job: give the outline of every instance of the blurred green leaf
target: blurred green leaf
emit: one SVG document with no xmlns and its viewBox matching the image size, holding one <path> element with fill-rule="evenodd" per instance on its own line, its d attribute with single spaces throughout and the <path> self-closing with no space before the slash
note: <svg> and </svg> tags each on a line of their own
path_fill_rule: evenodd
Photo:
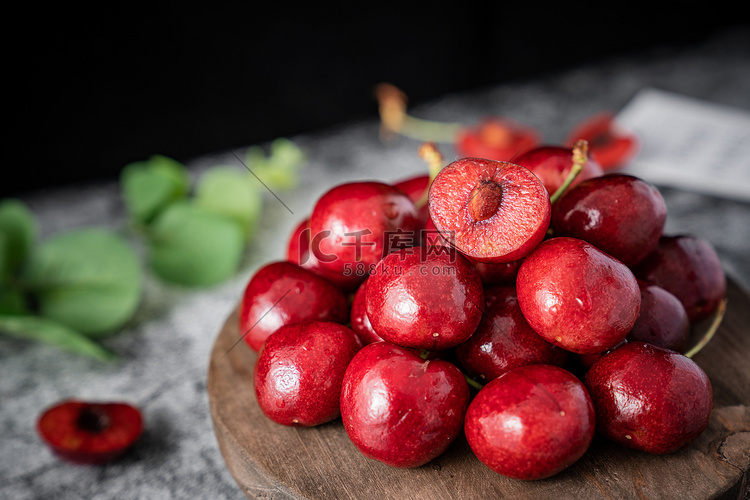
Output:
<svg viewBox="0 0 750 500">
<path fill-rule="evenodd" d="M 256 182 L 249 178 L 246 171 L 231 166 L 218 166 L 208 169 L 200 178 L 196 188 L 195 203 L 208 211 L 229 217 L 237 222 L 246 240 L 250 239 L 254 233 L 262 211 L 262 197 L 255 186 Z"/>
<path fill-rule="evenodd" d="M 109 361 L 115 358 L 115 354 L 101 346 L 81 333 L 51 319 L 35 316 L 20 316 L 0 315 L 0 331 L 18 338 L 45 343 L 71 352 L 87 356 L 104 361 Z"/>
<path fill-rule="evenodd" d="M 297 186 L 299 169 L 307 160 L 303 151 L 291 140 L 284 138 L 278 138 L 271 142 L 269 156 L 265 155 L 261 146 L 251 146 L 246 153 L 246 166 L 271 189 L 289 189 Z"/>
<path fill-rule="evenodd" d="M 28 312 L 23 294 L 15 290 L 6 287 L 0 286 L 0 315 L 10 315 L 27 314 Z"/>
<path fill-rule="evenodd" d="M 0 280 L 7 280 L 26 258 L 35 242 L 37 235 L 37 222 L 33 213 L 21 201 L 14 199 L 5 199 L 0 202 Z"/>
<path fill-rule="evenodd" d="M 32 254 L 23 276 L 23 284 L 34 296 L 38 304 L 39 314 L 87 335 L 94 335 L 108 333 L 121 326 L 133 316 L 139 304 L 142 288 L 142 273 L 139 260 L 132 248 L 120 237 L 106 230 L 93 228 L 75 230 L 59 234 L 40 244 Z"/>
<path fill-rule="evenodd" d="M 153 271 L 164 280 L 175 284 L 189 286 L 206 286 L 219 283 L 229 278 L 238 270 L 245 244 L 244 236 L 238 225 L 230 218 L 210 211 L 197 205 L 186 202 L 178 202 L 170 206 L 155 220 L 150 233 L 150 264 Z"/>
<path fill-rule="evenodd" d="M 135 220 L 142 224 L 149 224 L 157 215 L 161 211 L 172 202 L 186 196 L 190 187 L 190 179 L 186 168 L 180 163 L 167 157 L 159 155 L 155 155 L 145 161 L 132 163 L 123 168 L 121 175 L 121 187 L 125 204 L 129 214 Z"/>
</svg>

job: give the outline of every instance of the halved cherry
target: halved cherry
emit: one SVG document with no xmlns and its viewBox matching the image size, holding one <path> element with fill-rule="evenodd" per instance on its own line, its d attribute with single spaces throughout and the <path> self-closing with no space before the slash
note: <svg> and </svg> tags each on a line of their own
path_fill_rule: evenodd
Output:
<svg viewBox="0 0 750 500">
<path fill-rule="evenodd" d="M 588 140 L 590 156 L 601 166 L 604 171 L 615 170 L 627 164 L 638 152 L 640 148 L 640 141 L 637 135 L 623 128 L 616 122 L 614 113 L 607 110 L 590 117 L 574 127 L 565 143 L 571 147 L 577 140 Z"/>
<path fill-rule="evenodd" d="M 37 432 L 45 443 L 62 459 L 79 464 L 102 464 L 110 462 L 120 457 L 136 442 L 143 430 L 143 421 L 140 410 L 131 404 L 120 402 L 89 402 L 74 400 L 65 400 L 54 405 L 43 412 L 37 423 Z"/>
<path fill-rule="evenodd" d="M 541 139 L 541 135 L 536 129 L 506 117 L 487 117 L 474 127 L 460 129 L 456 138 L 455 148 L 460 157 L 475 157 L 500 161 L 509 161 L 514 157 L 538 145 Z"/>
</svg>

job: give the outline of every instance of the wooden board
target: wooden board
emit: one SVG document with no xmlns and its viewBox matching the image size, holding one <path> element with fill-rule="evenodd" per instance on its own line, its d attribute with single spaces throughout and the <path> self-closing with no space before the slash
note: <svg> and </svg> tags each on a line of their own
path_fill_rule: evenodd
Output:
<svg viewBox="0 0 750 500">
<path fill-rule="evenodd" d="M 671 455 L 657 456 L 626 449 L 597 437 L 584 457 L 562 473 L 542 481 L 528 482 L 509 479 L 493 472 L 476 459 L 463 436 L 459 437 L 444 454 L 425 466 L 414 469 L 394 469 L 363 456 L 349 440 L 340 420 L 314 428 L 292 428 L 279 425 L 266 418 L 255 401 L 252 376 L 256 354 L 239 339 L 236 312 L 227 319 L 215 342 L 208 371 L 208 392 L 215 433 L 228 468 L 242 490 L 250 498 L 371 499 L 488 499 L 495 498 L 562 499 L 566 498 L 659 499 L 748 498 L 750 459 L 750 296 L 730 280 L 726 317 L 715 337 L 694 359 L 709 375 L 714 389 L 715 407 L 708 428 L 689 447 Z"/>
</svg>

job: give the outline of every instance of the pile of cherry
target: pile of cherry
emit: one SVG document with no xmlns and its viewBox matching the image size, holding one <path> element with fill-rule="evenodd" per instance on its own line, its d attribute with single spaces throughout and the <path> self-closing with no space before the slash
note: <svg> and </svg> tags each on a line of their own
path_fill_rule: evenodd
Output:
<svg viewBox="0 0 750 500">
<path fill-rule="evenodd" d="M 644 180 L 620 173 L 605 173 L 586 153 L 585 142 L 572 148 L 539 146 L 509 162 L 475 158 L 462 158 L 432 172 L 393 184 L 365 180 L 334 186 L 317 200 L 310 215 L 290 236 L 287 259 L 266 264 L 249 280 L 240 306 L 239 327 L 246 342 L 258 355 L 254 371 L 255 396 L 264 414 L 279 425 L 316 426 L 340 417 L 350 440 L 364 455 L 394 467 L 419 467 L 440 455 L 462 431 L 477 458 L 494 471 L 509 477 L 528 480 L 550 477 L 576 462 L 588 450 L 595 432 L 624 446 L 656 454 L 671 453 L 687 445 L 706 428 L 713 406 L 712 387 L 706 374 L 686 353 L 691 325 L 717 313 L 723 305 L 726 285 L 721 263 L 709 243 L 695 236 L 663 234 L 667 211 L 660 191 Z"/>
</svg>

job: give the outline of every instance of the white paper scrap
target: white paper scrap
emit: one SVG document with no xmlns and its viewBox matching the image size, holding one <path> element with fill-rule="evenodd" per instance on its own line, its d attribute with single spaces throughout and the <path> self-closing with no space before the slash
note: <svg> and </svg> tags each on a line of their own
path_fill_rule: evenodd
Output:
<svg viewBox="0 0 750 500">
<path fill-rule="evenodd" d="M 641 141 L 641 151 L 623 171 L 658 185 L 689 190 L 715 196 L 750 201 L 750 112 L 651 88 L 647 88 L 639 92 L 616 116 L 616 122 L 638 135 Z"/>
</svg>

